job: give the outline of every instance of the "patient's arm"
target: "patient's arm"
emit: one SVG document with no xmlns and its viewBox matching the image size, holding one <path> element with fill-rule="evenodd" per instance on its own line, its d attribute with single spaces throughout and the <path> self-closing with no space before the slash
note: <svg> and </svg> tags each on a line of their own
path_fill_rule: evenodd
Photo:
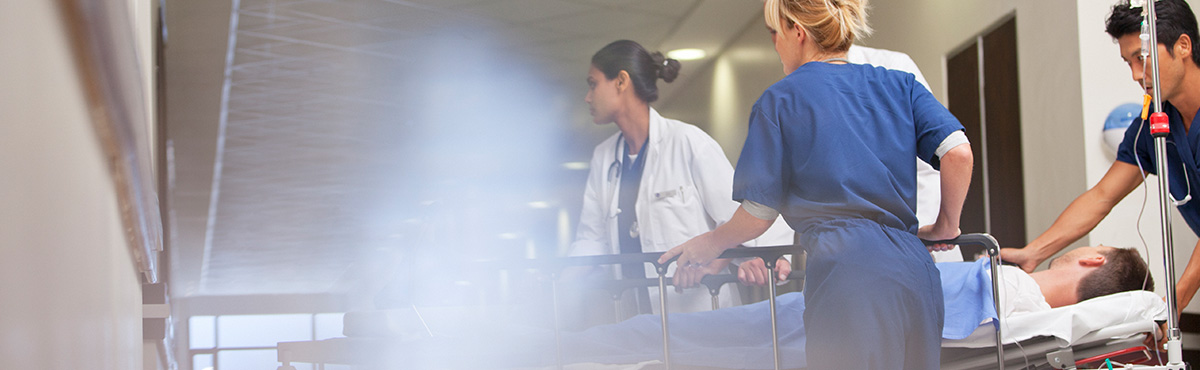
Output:
<svg viewBox="0 0 1200 370">
<path fill-rule="evenodd" d="M 1116 160 L 1103 178 L 1096 185 L 1074 200 L 1047 230 L 1022 249 L 1014 249 L 1006 248 L 1001 250 L 1002 259 L 1016 263 L 1027 272 L 1032 272 L 1040 263 L 1091 231 L 1111 210 L 1114 206 L 1139 184 L 1142 176 L 1137 166 Z"/>
</svg>

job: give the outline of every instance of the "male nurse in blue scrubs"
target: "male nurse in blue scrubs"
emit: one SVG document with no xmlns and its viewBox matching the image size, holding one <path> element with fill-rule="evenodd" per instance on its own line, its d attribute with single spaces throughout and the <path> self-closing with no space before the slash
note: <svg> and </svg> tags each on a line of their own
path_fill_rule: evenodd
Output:
<svg viewBox="0 0 1200 370">
<path fill-rule="evenodd" d="M 1200 159 L 1200 129 L 1194 123 L 1200 104 L 1200 53 L 1197 43 L 1198 34 L 1196 17 L 1185 0 L 1159 0 L 1156 4 L 1161 96 L 1164 101 L 1163 110 L 1169 116 L 1170 132 L 1166 151 L 1170 191 L 1179 212 L 1193 231 L 1200 234 L 1200 200 L 1190 200 L 1192 194 L 1200 194 L 1200 178 L 1196 177 Z M 1004 248 L 1001 253 L 1004 260 L 1019 264 L 1025 271 L 1032 271 L 1037 265 L 1089 232 L 1111 211 L 1113 207 L 1141 183 L 1143 173 L 1154 174 L 1156 170 L 1150 126 L 1138 118 L 1131 124 L 1118 150 L 1117 159 L 1099 183 L 1074 200 L 1050 228 L 1022 249 Z M 1142 20 L 1141 7 L 1131 7 L 1127 0 L 1116 5 L 1107 21 L 1106 32 L 1118 41 L 1121 56 L 1130 66 L 1133 79 L 1146 88 L 1146 94 L 1152 94 L 1152 81 L 1147 78 L 1139 36 Z M 1178 307 L 1187 307 L 1200 286 L 1200 254 L 1194 251 L 1176 287 Z"/>
</svg>

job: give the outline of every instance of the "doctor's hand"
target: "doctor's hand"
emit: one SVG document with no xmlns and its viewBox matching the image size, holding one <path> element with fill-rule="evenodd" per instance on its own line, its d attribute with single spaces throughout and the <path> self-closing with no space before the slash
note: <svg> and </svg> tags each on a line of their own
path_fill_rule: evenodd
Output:
<svg viewBox="0 0 1200 370">
<path fill-rule="evenodd" d="M 770 271 L 766 268 L 765 263 L 761 258 L 754 258 L 739 265 L 738 277 L 742 284 L 753 286 L 762 286 L 769 283 L 769 275 Z M 791 263 L 785 258 L 779 258 L 776 263 L 777 281 L 781 283 L 787 281 L 787 276 L 791 273 L 792 269 Z"/>
<path fill-rule="evenodd" d="M 1033 254 L 1031 249 L 1025 248 L 1001 248 L 1000 251 L 1001 260 L 1017 264 L 1023 271 L 1030 273 L 1034 271 L 1041 261 Z"/>
<path fill-rule="evenodd" d="M 675 271 L 672 282 L 677 293 L 682 293 L 683 290 L 697 286 L 705 275 L 711 275 L 719 273 L 730 263 L 730 259 L 717 259 L 705 265 L 697 267 L 687 268 L 677 265 Z"/>
</svg>

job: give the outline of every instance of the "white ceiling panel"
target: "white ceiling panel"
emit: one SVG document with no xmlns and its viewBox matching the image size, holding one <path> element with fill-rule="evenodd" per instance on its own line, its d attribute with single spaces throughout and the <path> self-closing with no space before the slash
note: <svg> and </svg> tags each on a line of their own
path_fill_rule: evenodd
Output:
<svg viewBox="0 0 1200 370">
<path fill-rule="evenodd" d="M 657 0 L 653 1 L 630 1 L 622 5 L 625 8 L 647 13 L 660 15 L 677 18 L 682 18 L 686 16 L 698 6 L 702 2 L 698 0 Z M 732 1 L 725 1 L 731 3 L 750 3 L 752 7 L 756 3 L 762 3 L 756 0 L 734 0 Z"/>
<path fill-rule="evenodd" d="M 594 12 L 566 16 L 543 20 L 536 22 L 536 26 L 567 34 L 583 36 L 622 35 L 628 34 L 630 30 L 646 28 L 666 23 L 668 27 L 679 20 L 664 17 L 629 11 L 605 9 L 599 9 Z"/>
<path fill-rule="evenodd" d="M 465 7 L 464 11 L 480 18 L 491 19 L 516 25 L 531 23 L 536 21 L 572 15 L 586 14 L 596 10 L 595 6 L 581 4 L 564 0 L 496 0 L 480 3 L 473 6 Z"/>
<path fill-rule="evenodd" d="M 585 171 L 562 169 L 561 162 L 587 160 L 596 142 L 613 133 L 611 128 L 592 125 L 583 104 L 584 79 L 592 53 L 616 39 L 635 39 L 651 49 L 698 40 L 721 46 L 742 30 L 726 23 L 746 24 L 712 9 L 729 6 L 729 0 L 241 0 L 239 9 L 224 9 L 225 25 L 184 21 L 191 17 L 219 18 L 220 7 L 206 7 L 184 0 L 170 0 L 167 23 L 177 40 L 206 40 L 205 51 L 233 41 L 233 63 L 225 67 L 223 58 L 208 58 L 206 64 L 177 62 L 166 66 L 168 83 L 178 98 L 168 100 L 168 112 L 193 112 L 204 121 L 169 119 L 167 131 L 177 148 L 179 178 L 189 180 L 171 194 L 178 224 L 172 238 L 173 282 L 184 296 L 338 293 L 362 284 L 379 255 L 400 256 L 405 262 L 434 251 L 445 258 L 524 257 L 529 251 L 552 255 L 557 248 L 558 207 L 577 214 Z M 413 271 L 432 274 L 435 263 L 421 259 Z M 195 70 L 226 70 L 230 81 L 212 73 L 195 79 Z M 175 62 L 187 46 L 173 44 L 166 51 Z M 691 31 L 696 23 L 727 31 Z M 531 201 L 547 201 L 551 209 L 530 208 Z M 226 34 L 235 11 L 236 34 Z M 204 131 L 186 125 L 212 125 Z M 746 0 L 753 14 L 758 2 Z"/>
</svg>

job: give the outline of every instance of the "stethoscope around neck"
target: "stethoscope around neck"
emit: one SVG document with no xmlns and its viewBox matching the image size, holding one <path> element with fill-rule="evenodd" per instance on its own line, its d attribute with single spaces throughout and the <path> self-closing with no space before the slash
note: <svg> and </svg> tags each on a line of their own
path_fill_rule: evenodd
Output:
<svg viewBox="0 0 1200 370">
<path fill-rule="evenodd" d="M 614 183 L 621 177 L 622 167 L 621 162 L 622 148 L 621 144 L 625 141 L 623 135 L 619 136 L 614 149 L 614 158 L 612 163 L 610 164 L 607 175 L 607 179 L 610 184 Z"/>
<path fill-rule="evenodd" d="M 1186 170 L 1186 165 L 1182 159 L 1182 155 L 1180 155 L 1181 172 L 1185 179 L 1186 196 L 1182 199 L 1176 199 L 1172 193 L 1171 195 L 1168 188 L 1168 195 L 1174 205 L 1178 207 L 1188 203 L 1192 198 L 1190 184 L 1190 177 Z M 1179 154 L 1179 150 L 1178 145 L 1168 140 L 1167 143 L 1172 145 L 1176 145 L 1176 153 Z"/>
<path fill-rule="evenodd" d="M 1166 140 L 1166 145 L 1176 145 L 1176 153 L 1180 158 L 1180 168 L 1185 179 L 1185 189 L 1186 193 L 1183 199 L 1176 199 L 1168 187 L 1167 194 L 1173 205 L 1177 207 L 1187 204 L 1192 198 L 1190 184 L 1190 177 L 1186 170 L 1186 165 L 1182 159 L 1182 155 L 1179 151 L 1178 145 L 1173 142 L 1173 140 Z M 1134 158 L 1140 172 L 1145 173 L 1140 162 L 1140 157 L 1135 153 Z M 1141 127 L 1139 127 L 1134 139 L 1135 147 L 1140 137 L 1141 131 Z M 1147 122 L 1143 120 L 1142 123 L 1144 126 Z M 1163 176 L 1167 176 L 1170 174 L 1159 174 Z"/>
<path fill-rule="evenodd" d="M 612 151 L 612 165 L 608 165 L 608 184 L 617 183 L 617 179 L 620 179 L 620 168 L 624 167 L 620 165 L 620 155 L 622 152 L 620 145 L 625 142 L 625 135 L 617 137 L 617 144 Z M 646 148 L 642 148 L 642 154 L 646 153 Z"/>
</svg>

